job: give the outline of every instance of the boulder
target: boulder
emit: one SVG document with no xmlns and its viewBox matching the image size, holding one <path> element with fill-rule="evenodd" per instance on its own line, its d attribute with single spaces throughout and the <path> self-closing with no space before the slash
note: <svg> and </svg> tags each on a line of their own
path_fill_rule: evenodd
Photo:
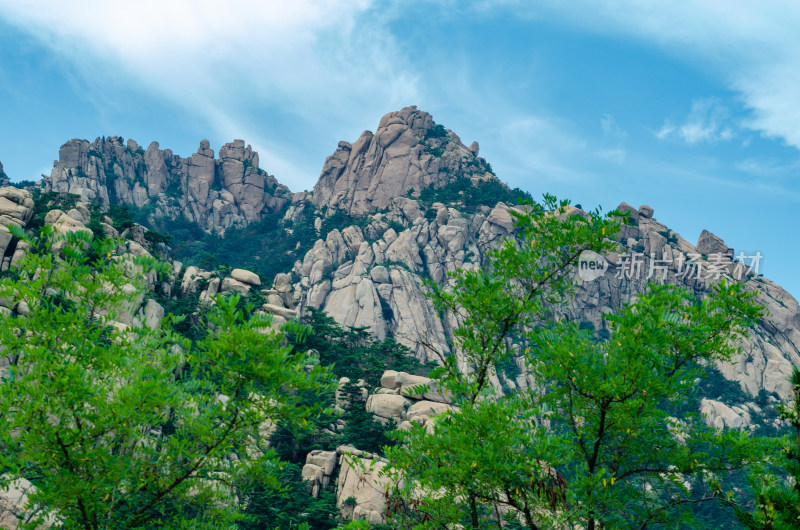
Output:
<svg viewBox="0 0 800 530">
<path fill-rule="evenodd" d="M 291 276 L 286 273 L 280 273 L 275 275 L 272 288 L 282 299 L 284 307 L 291 308 L 295 307 L 294 300 L 294 288 L 291 282 Z"/>
<path fill-rule="evenodd" d="M 236 280 L 243 283 L 253 286 L 260 286 L 261 282 L 258 275 L 250 271 L 243 269 L 237 269 L 239 268 L 231 270 L 231 277 Z"/>
<path fill-rule="evenodd" d="M 616 210 L 622 213 L 629 213 L 628 219 L 634 224 L 638 223 L 639 217 L 639 211 L 637 210 L 631 205 L 625 202 L 621 202 L 617 207 Z"/>
<path fill-rule="evenodd" d="M 638 211 L 639 217 L 648 219 L 653 217 L 654 213 L 654 209 L 650 206 L 646 205 L 641 205 Z"/>
<path fill-rule="evenodd" d="M 329 477 L 332 476 L 337 463 L 338 456 L 336 451 L 331 451 L 313 450 L 306 456 L 306 463 L 315 465 L 322 469 L 325 476 Z"/>
<path fill-rule="evenodd" d="M 298 314 L 296 310 L 287 309 L 282 306 L 266 303 L 262 305 L 262 309 L 274 315 L 279 315 L 285 319 L 290 320 L 297 318 Z"/>
<path fill-rule="evenodd" d="M 726 428 L 742 430 L 750 425 L 750 417 L 749 413 L 741 409 L 735 410 L 722 402 L 710 399 L 701 399 L 700 408 L 700 412 L 705 422 L 708 426 L 720 429 Z"/>
<path fill-rule="evenodd" d="M 85 226 L 82 222 L 71 217 L 61 210 L 55 209 L 48 212 L 45 218 L 45 223 L 54 226 L 58 235 L 64 235 L 70 232 L 82 232 L 92 234 L 92 231 Z"/>
<path fill-rule="evenodd" d="M 250 289 L 250 285 L 239 281 L 231 277 L 227 277 L 222 280 L 220 291 L 224 293 L 231 292 L 235 292 L 245 296 L 249 294 Z"/>
<path fill-rule="evenodd" d="M 388 270 L 383 265 L 378 265 L 373 268 L 370 272 L 370 276 L 373 281 L 378 284 L 383 284 L 390 283 L 390 278 Z"/>
<path fill-rule="evenodd" d="M 341 452 L 339 477 L 337 483 L 337 505 L 341 510 L 344 517 L 354 520 L 365 519 L 374 524 L 380 524 L 384 522 L 384 516 L 388 496 L 386 494 L 390 485 L 389 479 L 380 472 L 387 466 L 386 462 L 366 453 L 345 446 L 341 446 L 337 449 Z"/>
<path fill-rule="evenodd" d="M 411 406 L 412 401 L 400 395 L 384 394 L 374 394 L 368 397 L 366 405 L 366 411 L 386 419 L 395 419 L 399 422 L 402 418 L 407 407 Z"/>
<path fill-rule="evenodd" d="M 10 186 L 0 188 L 0 225 L 14 224 L 18 226 L 24 226 L 30 219 L 33 213 L 34 202 L 31 193 L 26 190 L 23 190 Z"/>
<path fill-rule="evenodd" d="M 157 329 L 159 328 L 164 317 L 164 308 L 152 298 L 147 300 L 144 309 L 144 320 L 146 325 L 152 329 Z"/>
<path fill-rule="evenodd" d="M 446 411 L 453 410 L 453 407 L 448 404 L 430 401 L 418 401 L 409 407 L 405 417 L 408 421 L 412 421 L 417 417 L 424 416 L 428 417 L 436 415 Z"/>
<path fill-rule="evenodd" d="M 709 256 L 713 254 L 729 255 L 729 248 L 721 238 L 707 230 L 703 230 L 700 235 L 696 247 L 698 252 L 704 255 Z"/>
<path fill-rule="evenodd" d="M 35 528 L 44 530 L 56 526 L 57 519 L 52 515 L 44 514 L 32 509 L 28 504 L 29 495 L 36 491 L 35 487 L 27 480 L 23 478 L 18 478 L 10 482 L 7 489 L 0 488 L 0 528 L 11 530 L 15 530 L 20 527 L 20 523 L 30 523 L 34 517 L 41 517 L 45 520 Z M 4 474 L 3 479 L 8 477 Z"/>
</svg>

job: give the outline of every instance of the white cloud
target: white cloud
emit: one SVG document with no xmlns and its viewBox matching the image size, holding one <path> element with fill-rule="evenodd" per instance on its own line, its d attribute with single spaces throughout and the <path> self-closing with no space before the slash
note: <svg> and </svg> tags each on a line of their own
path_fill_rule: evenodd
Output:
<svg viewBox="0 0 800 530">
<path fill-rule="evenodd" d="M 601 128 L 603 132 L 603 138 L 605 143 L 614 145 L 614 147 L 609 147 L 597 150 L 593 153 L 597 158 L 617 164 L 622 164 L 625 160 L 627 153 L 624 144 L 628 137 L 628 132 L 618 125 L 614 117 L 609 114 L 604 114 L 600 121 Z"/>
<path fill-rule="evenodd" d="M 601 128 L 605 137 L 614 139 L 623 140 L 628 137 L 628 133 L 617 124 L 613 116 L 605 113 L 601 119 Z"/>
<path fill-rule="evenodd" d="M 679 126 L 674 125 L 671 121 L 667 120 L 655 134 L 658 139 L 663 140 L 677 137 L 691 145 L 702 143 L 712 143 L 731 140 L 735 135 L 730 123 L 731 114 L 728 108 L 721 104 L 719 98 L 707 98 L 694 101 L 685 122 Z"/>
<path fill-rule="evenodd" d="M 613 149 L 602 149 L 595 152 L 596 156 L 601 159 L 618 164 L 622 164 L 625 160 L 627 153 L 625 149 L 621 148 L 615 148 Z"/>
<path fill-rule="evenodd" d="M 677 2 L 670 0 L 608 0 L 601 2 L 590 0 L 575 0 L 568 2 L 551 0 L 541 2 L 534 8 L 518 0 L 505 3 L 519 12 L 541 16 L 555 15 L 573 25 L 618 37 L 625 34 L 660 47 L 669 53 L 690 60 L 712 75 L 719 75 L 730 87 L 738 92 L 753 117 L 742 124 L 769 137 L 780 138 L 791 145 L 800 149 L 800 69 L 797 64 L 800 52 L 800 3 L 793 0 L 776 0 L 757 2 L 746 0 L 707 0 L 696 2 Z M 703 141 L 705 132 L 701 129 L 686 129 L 685 140 Z M 719 131 L 720 140 L 734 131 Z"/>
<path fill-rule="evenodd" d="M 372 8 L 370 0 L 229 1 L 224 4 L 208 0 L 143 0 L 136 2 L 107 2 L 99 0 L 67 2 L 0 0 L 0 17 L 39 38 L 80 73 L 88 90 L 99 92 L 87 97 L 113 103 L 115 87 L 133 86 L 179 105 L 194 115 L 204 117 L 219 136 L 240 137 L 243 132 L 273 127 L 253 111 L 268 109 L 281 117 L 292 116 L 311 131 L 330 130 L 332 123 L 345 130 L 363 130 L 363 123 L 372 123 L 384 112 L 414 102 L 419 95 L 418 80 Z M 271 152 L 264 152 L 261 160 L 287 165 Z M 291 178 L 308 178 L 296 168 L 285 167 Z M 280 141 L 280 131 L 270 131 L 272 145 Z"/>
<path fill-rule="evenodd" d="M 670 123 L 669 121 L 665 121 L 663 125 L 659 130 L 655 132 L 655 136 L 660 140 L 666 139 L 672 135 L 676 131 L 675 126 Z"/>
</svg>

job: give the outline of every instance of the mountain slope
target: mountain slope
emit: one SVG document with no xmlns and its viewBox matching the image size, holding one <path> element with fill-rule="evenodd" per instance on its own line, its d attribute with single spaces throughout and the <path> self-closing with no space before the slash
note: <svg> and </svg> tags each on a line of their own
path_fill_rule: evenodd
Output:
<svg viewBox="0 0 800 530">
<path fill-rule="evenodd" d="M 98 198 L 104 203 L 130 205 L 149 226 L 175 235 L 171 246 L 182 251 L 185 262 L 199 266 L 201 256 L 211 256 L 202 267 L 245 266 L 270 279 L 280 271 L 291 275 L 279 275 L 283 309 L 302 312 L 311 306 L 325 310 L 342 325 L 367 327 L 378 337 L 393 336 L 426 362 L 450 351 L 454 316 L 437 314 L 425 295 L 424 278 L 446 286 L 448 272 L 483 265 L 488 251 L 514 232 L 510 210 L 521 193 L 510 190 L 493 175 L 489 164 L 478 156 L 477 143 L 467 148 L 456 134 L 435 123 L 430 115 L 411 106 L 384 116 L 374 134 L 366 130 L 355 143 L 341 142 L 326 162 L 312 193 L 293 193 L 257 168 L 258 155 L 238 140 L 221 148 L 218 161 L 205 141 L 197 152 L 184 160 L 154 143 L 144 152 L 135 142 L 118 139 L 73 140 L 64 145 L 51 176 L 42 182 L 43 189 L 78 193 L 85 201 Z M 630 212 L 631 225 L 615 236 L 622 246 L 621 253 L 609 257 L 606 273 L 590 283 L 576 279 L 576 295 L 563 313 L 604 337 L 603 315 L 614 311 L 646 289 L 650 267 L 665 273 L 667 282 L 687 287 L 702 295 L 714 284 L 705 277 L 717 270 L 729 276 L 737 272 L 732 252 L 721 239 L 706 231 L 694 246 L 654 218 L 651 207 L 634 208 L 622 202 L 619 209 Z M 758 423 L 759 410 L 776 394 L 785 398 L 789 392 L 786 377 L 792 366 L 800 366 L 800 311 L 796 300 L 778 286 L 763 277 L 739 274 L 769 312 L 744 346 L 742 359 L 718 367 L 724 377 L 739 384 L 736 392 L 722 378 L 707 390 L 714 418 L 727 424 Z M 510 389 L 531 385 L 521 360 L 501 371 L 495 383 Z M 635 253 L 644 273 L 637 277 L 625 273 Z M 681 275 L 682 263 L 695 263 L 700 275 Z M 199 228 L 193 232 L 185 230 L 186 222 Z"/>
</svg>

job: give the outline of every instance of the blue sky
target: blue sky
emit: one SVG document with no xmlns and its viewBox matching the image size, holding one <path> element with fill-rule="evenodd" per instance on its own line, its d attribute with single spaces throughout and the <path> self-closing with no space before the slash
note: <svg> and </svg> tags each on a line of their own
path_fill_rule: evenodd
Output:
<svg viewBox="0 0 800 530">
<path fill-rule="evenodd" d="M 762 252 L 764 273 L 800 297 L 798 213 L 800 201 L 800 3 L 785 1 L 617 1 L 461 2 L 343 0 L 276 2 L 215 2 L 179 0 L 168 2 L 52 2 L 0 0 L 0 158 L 12 180 L 33 179 L 48 172 L 61 144 L 71 138 L 119 134 L 147 146 L 152 139 L 184 156 L 196 150 L 200 139 L 208 138 L 215 149 L 234 138 L 243 138 L 261 153 L 261 166 L 295 191 L 312 188 L 324 161 L 340 140 L 354 141 L 364 129 L 374 129 L 382 114 L 414 103 L 469 143 L 475 139 L 501 179 L 536 194 L 551 192 L 586 206 L 614 207 L 622 201 L 654 206 L 656 217 L 691 241 L 707 228 L 738 250 Z"/>
</svg>

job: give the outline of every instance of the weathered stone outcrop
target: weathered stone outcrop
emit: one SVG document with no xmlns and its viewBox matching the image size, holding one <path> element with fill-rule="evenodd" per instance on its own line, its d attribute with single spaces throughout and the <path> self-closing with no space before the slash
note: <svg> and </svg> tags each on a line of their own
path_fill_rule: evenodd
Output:
<svg viewBox="0 0 800 530">
<path fill-rule="evenodd" d="M 422 361 L 439 361 L 438 353 L 449 353 L 455 319 L 450 314 L 441 319 L 426 296 L 421 279 L 429 278 L 443 286 L 450 284 L 448 274 L 460 268 L 482 267 L 488 251 L 513 234 L 514 226 L 508 207 L 503 202 L 470 215 L 437 203 L 433 205 L 436 215 L 421 215 L 418 201 L 400 196 L 389 201 L 384 212 L 368 215 L 361 225 L 333 231 L 317 243 L 293 269 L 299 280 L 295 286 L 301 310 L 309 305 L 325 310 L 342 325 L 368 327 L 379 339 L 389 335 L 410 348 Z M 743 356 L 718 366 L 724 376 L 739 382 L 743 390 L 754 396 L 763 389 L 785 398 L 789 395 L 788 377 L 793 366 L 800 366 L 800 311 L 796 300 L 773 282 L 747 271 L 743 264 L 732 261 L 733 252 L 719 237 L 704 231 L 696 247 L 655 219 L 652 207 L 635 208 L 623 202 L 618 209 L 629 212 L 630 225 L 624 226 L 618 237 L 622 244 L 621 252 L 608 255 L 608 271 L 594 281 L 584 282 L 576 277 L 576 294 L 562 313 L 601 333 L 607 332 L 604 315 L 615 311 L 647 289 L 649 281 L 662 281 L 685 287 L 704 297 L 720 276 L 734 277 L 756 292 L 756 301 L 766 307 L 768 312 L 757 331 L 743 342 Z M 518 374 L 499 374 L 494 383 L 509 389 L 526 388 L 532 384 L 520 359 L 516 360 Z M 373 399 L 376 407 L 399 407 L 397 397 Z"/>
<path fill-rule="evenodd" d="M 313 202 L 316 207 L 330 210 L 344 210 L 357 218 L 387 207 L 392 200 L 413 191 L 418 193 L 429 186 L 439 187 L 455 179 L 467 176 L 479 179 L 495 179 L 485 161 L 477 157 L 477 146 L 472 150 L 464 145 L 455 133 L 435 124 L 430 115 L 412 106 L 383 116 L 375 133 L 366 130 L 355 143 L 339 142 L 337 149 L 325 162 L 321 176 L 314 188 Z"/>
<path fill-rule="evenodd" d="M 750 409 L 737 406 L 729 406 L 719 401 L 708 399 L 701 399 L 700 412 L 704 420 L 707 425 L 719 429 L 736 429 L 741 430 L 752 427 Z M 761 412 L 756 405 L 752 405 L 757 412 Z"/>
<path fill-rule="evenodd" d="M 327 487 L 330 483 L 338 462 L 339 451 L 331 451 L 313 450 L 306 456 L 306 463 L 302 469 L 302 479 L 308 482 L 313 496 L 317 497 L 321 488 Z"/>
<path fill-rule="evenodd" d="M 338 479 L 336 484 L 337 504 L 343 516 L 353 520 L 364 519 L 374 523 L 383 523 L 390 479 L 381 473 L 387 463 L 385 459 L 351 446 L 338 446 L 335 451 L 313 451 L 308 454 L 302 475 L 313 495 L 317 496 L 320 490 L 328 486 L 338 470 Z M 407 373 L 388 370 L 382 375 L 381 386 L 372 394 L 359 396 L 367 401 L 347 402 L 341 392 L 343 385 L 350 382 L 346 377 L 341 379 L 335 400 L 340 410 L 353 406 L 363 406 L 379 421 L 393 420 L 402 429 L 410 429 L 412 423 L 418 423 L 430 430 L 434 428 L 435 416 L 453 408 L 442 395 L 432 390 L 419 393 L 420 385 L 430 386 L 431 380 L 425 377 L 412 375 Z M 358 381 L 363 393 L 368 393 L 362 381 Z"/>
<path fill-rule="evenodd" d="M 384 523 L 387 499 L 386 493 L 390 485 L 390 479 L 380 473 L 387 465 L 386 460 L 376 455 L 362 451 L 350 446 L 339 446 L 337 450 L 340 467 L 337 485 L 337 505 L 344 517 L 353 520 L 366 520 L 375 524 Z"/>
<path fill-rule="evenodd" d="M 19 227 L 24 227 L 30 219 L 33 213 L 34 202 L 30 192 L 9 186 L 0 187 L 0 270 L 6 270 L 10 265 L 17 249 L 15 238 L 10 233 L 7 227 L 11 225 Z M 2 166 L 0 166 L 0 172 L 2 172 Z"/>
<path fill-rule="evenodd" d="M 28 496 L 36 491 L 34 486 L 27 480 L 23 478 L 18 478 L 10 482 L 8 489 L 0 489 L 0 529 L 15 530 L 19 528 L 21 524 L 36 524 L 37 520 L 42 519 L 41 523 L 36 526 L 37 529 L 45 529 L 57 526 L 57 518 L 51 515 L 43 513 L 30 505 Z"/>
<path fill-rule="evenodd" d="M 258 155 L 240 139 L 221 146 L 217 160 L 206 139 L 201 142 L 198 151 L 187 158 L 181 158 L 168 149 L 162 150 L 157 142 L 152 142 L 145 151 L 133 139 L 124 143 L 120 137 L 104 137 L 91 142 L 74 138 L 63 145 L 50 176 L 43 180 L 44 190 L 77 194 L 85 201 L 100 200 L 103 204 L 126 205 L 151 208 L 150 220 L 165 219 L 184 219 L 195 222 L 206 230 L 221 233 L 233 226 L 241 226 L 260 219 L 267 213 L 281 210 L 291 199 L 291 193 L 273 177 L 260 169 Z"/>
</svg>

